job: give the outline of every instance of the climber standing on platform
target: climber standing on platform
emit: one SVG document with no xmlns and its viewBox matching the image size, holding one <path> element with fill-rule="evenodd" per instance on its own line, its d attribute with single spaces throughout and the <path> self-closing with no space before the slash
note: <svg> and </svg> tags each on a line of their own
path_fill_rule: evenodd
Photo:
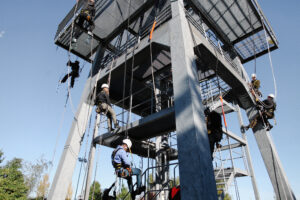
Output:
<svg viewBox="0 0 300 200">
<path fill-rule="evenodd" d="M 98 106 L 96 110 L 97 114 L 98 113 L 104 112 L 106 114 L 107 118 L 108 130 L 110 131 L 114 130 L 112 128 L 112 121 L 114 124 L 115 129 L 119 129 L 120 128 L 117 122 L 115 112 L 111 106 L 111 102 L 109 96 L 109 88 L 108 84 L 102 84 L 101 89 L 103 90 L 96 96 L 95 105 L 97 105 Z"/>
<path fill-rule="evenodd" d="M 132 143 L 130 139 L 125 139 L 122 141 L 122 145 L 119 145 L 113 152 L 111 157 L 112 161 L 112 164 L 115 169 L 115 172 L 117 176 L 122 178 L 127 179 L 129 191 L 131 195 L 132 200 L 134 200 L 136 195 L 138 195 L 145 191 L 145 186 L 142 186 L 142 182 L 141 170 L 137 168 L 131 168 L 132 164 L 128 157 L 128 153 L 126 152 L 131 152 Z M 132 177 L 133 175 L 136 176 L 137 182 L 137 188 L 134 192 L 133 188 Z"/>
<path fill-rule="evenodd" d="M 210 112 L 208 107 L 205 111 L 207 127 L 209 141 L 211 154 L 211 158 L 213 159 L 214 146 L 216 145 L 217 148 L 219 148 L 222 146 L 219 144 L 222 139 L 223 132 L 222 129 L 222 119 L 220 115 L 216 112 L 214 111 Z"/>
<path fill-rule="evenodd" d="M 260 79 L 259 81 L 256 77 L 256 74 L 252 74 L 251 76 L 252 80 L 250 86 L 252 95 L 253 95 L 256 97 L 254 98 L 258 98 L 255 96 L 259 95 L 257 96 L 262 97 L 262 95 L 259 89 L 260 87 Z"/>
<path fill-rule="evenodd" d="M 92 36 L 92 31 L 94 28 L 95 7 L 95 0 L 87 0 L 87 1 L 81 10 L 81 11 L 78 17 L 75 22 L 80 28 L 85 30 L 89 32 L 87 33 Z M 81 31 L 79 30 L 74 32 L 74 36 L 72 42 L 75 43 L 76 43 L 78 38 L 81 33 Z M 86 26 L 85 24 L 86 21 Z"/>
<path fill-rule="evenodd" d="M 79 77 L 79 71 L 80 67 L 79 65 L 79 61 L 75 61 L 75 62 L 68 61 L 67 66 L 70 66 L 72 71 L 64 76 L 64 78 L 59 82 L 64 83 L 65 83 L 68 78 L 71 77 L 71 88 L 73 88 L 75 80 L 75 78 Z"/>
</svg>

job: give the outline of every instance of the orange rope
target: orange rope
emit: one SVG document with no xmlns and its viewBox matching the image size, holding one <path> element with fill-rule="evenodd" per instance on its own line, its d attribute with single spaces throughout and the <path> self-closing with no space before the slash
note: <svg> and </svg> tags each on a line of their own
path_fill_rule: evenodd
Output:
<svg viewBox="0 0 300 200">
<path fill-rule="evenodd" d="M 155 19 L 150 33 L 149 40 L 152 40 L 153 32 L 155 28 L 156 24 L 156 20 Z"/>
<path fill-rule="evenodd" d="M 223 99 L 221 95 L 220 97 L 222 108 L 222 112 L 223 116 L 224 124 L 227 130 L 227 124 L 225 115 L 224 110 L 223 103 Z"/>
</svg>

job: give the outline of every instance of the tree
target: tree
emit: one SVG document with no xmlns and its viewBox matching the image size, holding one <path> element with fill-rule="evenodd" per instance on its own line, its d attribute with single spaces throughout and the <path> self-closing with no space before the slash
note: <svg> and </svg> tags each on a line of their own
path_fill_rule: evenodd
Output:
<svg viewBox="0 0 300 200">
<path fill-rule="evenodd" d="M 37 191 L 36 193 L 37 199 L 42 199 L 47 196 L 48 190 L 50 185 L 49 181 L 49 177 L 48 174 L 45 174 L 43 177 L 43 178 L 39 183 L 37 187 Z"/>
<path fill-rule="evenodd" d="M 117 200 L 124 200 L 122 199 L 127 200 L 131 200 L 131 198 L 130 194 L 128 194 L 129 191 L 128 190 L 124 185 L 123 183 L 122 185 L 121 191 L 118 195 L 117 193 Z M 125 199 L 126 194 L 127 196 Z"/>
<path fill-rule="evenodd" d="M 39 183 L 43 173 L 47 170 L 49 166 L 49 162 L 44 159 L 42 155 L 40 158 L 36 160 L 36 163 L 28 162 L 26 162 L 23 168 L 23 171 L 25 175 L 25 182 L 28 188 L 28 192 L 27 195 L 29 195 L 36 190 L 38 183 Z"/>
<path fill-rule="evenodd" d="M 0 150 L 0 165 L 2 163 L 4 159 L 3 154 L 4 154 L 2 150 Z"/>
<path fill-rule="evenodd" d="M 0 199 L 7 200 L 26 200 L 28 188 L 26 186 L 24 181 L 24 177 L 21 170 L 22 166 L 22 160 L 17 158 L 14 158 L 14 159 L 8 162 L 5 166 L 1 167 L 0 168 Z M 2 163 L 3 161 L 3 152 L 1 151 L 0 159 Z"/>
<path fill-rule="evenodd" d="M 98 181 L 94 181 L 90 188 L 89 200 L 99 200 L 103 199 L 100 197 L 102 196 L 101 187 L 100 183 Z"/>
<path fill-rule="evenodd" d="M 227 193 L 223 193 L 225 192 L 224 189 L 226 187 L 225 184 L 218 184 L 217 187 L 218 191 L 217 192 L 218 196 L 226 195 L 224 196 L 224 200 L 231 200 L 231 196 Z M 222 180 L 216 180 L 216 183 L 221 183 L 224 181 Z"/>
</svg>

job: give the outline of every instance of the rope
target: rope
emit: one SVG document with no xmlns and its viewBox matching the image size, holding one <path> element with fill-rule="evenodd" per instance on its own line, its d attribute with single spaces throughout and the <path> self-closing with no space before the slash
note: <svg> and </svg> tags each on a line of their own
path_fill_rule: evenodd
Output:
<svg viewBox="0 0 300 200">
<path fill-rule="evenodd" d="M 124 98 L 125 98 L 126 80 L 127 66 L 127 60 L 128 48 L 129 34 L 130 34 L 128 30 L 127 31 L 127 37 L 126 42 L 125 59 L 124 73 L 123 82 L 123 95 L 122 100 L 123 98 L 122 113 L 122 122 L 126 121 L 124 119 L 124 112 L 125 102 Z M 131 4 L 131 0 L 129 1 L 128 10 L 128 14 L 129 12 L 127 23 L 127 27 L 128 29 L 130 24 L 131 8 L 130 10 Z"/>
<path fill-rule="evenodd" d="M 100 147 L 97 152 L 97 157 L 95 171 L 94 175 L 94 179 L 93 183 L 94 185 L 93 185 L 92 200 L 94 200 L 95 185 L 95 183 L 97 171 L 98 165 L 100 154 Z M 98 128 L 100 131 L 101 125 L 102 118 L 100 114 L 100 121 L 98 125 Z M 97 146 L 96 147 L 97 149 Z"/>
<path fill-rule="evenodd" d="M 227 135 L 227 139 L 230 152 L 231 163 L 233 168 L 233 173 L 235 173 L 235 167 L 234 164 L 232 153 L 232 148 L 230 143 L 228 133 Z M 220 97 L 222 109 L 223 118 L 226 131 L 227 132 L 228 132 L 226 119 L 224 110 L 223 99 L 221 95 Z M 236 198 L 239 199 L 240 199 L 239 191 L 238 189 L 237 182 L 235 176 L 235 174 L 234 175 L 234 182 L 236 194 Z"/>
<path fill-rule="evenodd" d="M 152 47 L 152 40 L 153 32 L 155 28 L 156 22 L 156 16 L 154 20 L 154 21 L 150 34 L 149 38 L 150 44 L 150 53 L 151 69 L 152 78 L 153 90 L 155 99 L 155 103 L 156 107 L 155 109 L 157 109 L 158 100 L 156 92 L 155 80 L 154 69 L 153 62 Z"/>
<path fill-rule="evenodd" d="M 274 95 L 276 100 L 277 94 L 277 87 L 275 75 L 274 70 L 272 59 L 270 50 L 270 46 L 269 44 L 266 30 L 265 25 L 264 26 L 262 15 L 261 18 L 264 31 L 266 42 L 268 50 L 268 53 L 270 65 L 272 73 L 274 88 Z"/>
</svg>

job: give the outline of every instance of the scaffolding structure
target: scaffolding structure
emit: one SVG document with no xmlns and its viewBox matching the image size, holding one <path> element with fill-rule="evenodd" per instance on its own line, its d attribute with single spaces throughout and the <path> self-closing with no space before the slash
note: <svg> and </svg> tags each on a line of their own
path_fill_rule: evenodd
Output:
<svg viewBox="0 0 300 200">
<path fill-rule="evenodd" d="M 208 200 L 223 199 L 229 188 L 234 185 L 237 200 L 239 197 L 236 178 L 250 176 L 256 200 L 260 199 L 246 135 L 242 128 L 240 134 L 236 134 L 224 128 L 222 146 L 214 151 L 214 161 L 211 160 L 206 125 L 203 112 L 205 107 L 220 114 L 236 113 L 239 121 L 238 128 L 243 126 L 241 109 L 245 110 L 250 121 L 257 112 L 255 100 L 249 90 L 249 78 L 242 64 L 254 59 L 278 48 L 278 44 L 275 34 L 261 10 L 256 0 L 225 1 L 199 0 L 96 0 L 95 26 L 92 37 L 75 24 L 77 15 L 85 4 L 85 0 L 80 0 L 59 25 L 55 38 L 55 44 L 93 64 L 59 164 L 48 196 L 50 200 L 64 199 L 73 175 L 81 145 L 94 106 L 94 99 L 103 83 L 110 82 L 110 97 L 114 105 L 121 108 L 121 112 L 117 114 L 121 128 L 115 132 L 99 133 L 99 127 L 103 127 L 106 122 L 98 113 L 96 117 L 87 165 L 87 172 L 83 197 L 86 200 L 89 196 L 93 172 L 96 146 L 101 145 L 115 149 L 127 135 L 133 142 L 132 153 L 148 160 L 148 165 L 143 174 L 143 181 L 147 189 L 142 199 L 167 199 L 170 187 L 176 184 L 176 176 L 180 178 L 181 192 L 181 199 L 203 199 Z M 295 199 L 281 164 L 274 145 L 264 124 L 259 123 L 253 130 L 277 199 Z M 77 45 L 70 48 L 73 30 L 79 35 Z M 153 184 L 148 181 L 150 174 L 155 175 Z M 132 120 L 132 115 L 138 116 L 139 120 Z M 150 31 L 154 38 L 148 38 Z"/>
</svg>

